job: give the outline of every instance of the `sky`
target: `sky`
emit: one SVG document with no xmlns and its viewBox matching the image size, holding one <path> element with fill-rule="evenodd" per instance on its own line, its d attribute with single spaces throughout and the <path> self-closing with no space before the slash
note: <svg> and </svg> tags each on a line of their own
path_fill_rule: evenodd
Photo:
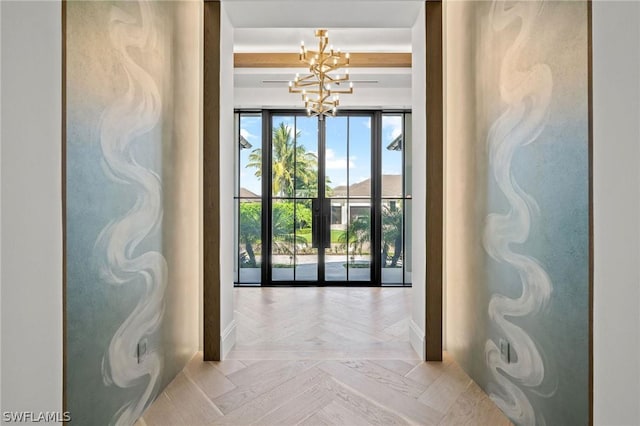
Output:
<svg viewBox="0 0 640 426">
<path fill-rule="evenodd" d="M 326 117 L 326 173 L 330 180 L 330 186 L 352 185 L 365 180 L 371 177 L 371 125 L 372 117 L 368 116 Z M 262 130 L 261 115 L 242 115 L 240 122 L 240 134 L 251 143 L 252 148 L 240 150 L 240 185 L 256 194 L 261 195 L 261 180 L 255 176 L 255 169 L 246 167 L 250 152 L 261 146 Z M 402 151 L 392 151 L 385 149 L 402 131 L 402 115 L 382 115 L 382 174 L 402 174 Z M 300 132 L 297 142 L 298 146 L 304 146 L 306 150 L 318 154 L 318 117 L 309 118 L 302 116 L 272 116 L 274 129 L 282 122 L 293 130 L 292 134 Z"/>
</svg>

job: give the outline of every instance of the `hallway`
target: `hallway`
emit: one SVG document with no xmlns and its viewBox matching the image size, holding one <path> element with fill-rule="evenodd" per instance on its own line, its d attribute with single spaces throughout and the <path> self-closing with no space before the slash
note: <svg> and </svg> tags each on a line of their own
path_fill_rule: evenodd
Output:
<svg viewBox="0 0 640 426">
<path fill-rule="evenodd" d="M 202 353 L 198 353 L 186 367 L 148 409 L 137 425 L 193 425 L 216 424 L 304 425 L 425 424 L 429 425 L 486 424 L 498 425 L 511 424 L 484 393 L 446 353 L 444 363 L 421 362 L 409 344 L 408 330 L 411 288 L 306 288 L 247 288 L 234 290 L 237 327 L 237 345 L 224 362 L 202 362 Z"/>
</svg>

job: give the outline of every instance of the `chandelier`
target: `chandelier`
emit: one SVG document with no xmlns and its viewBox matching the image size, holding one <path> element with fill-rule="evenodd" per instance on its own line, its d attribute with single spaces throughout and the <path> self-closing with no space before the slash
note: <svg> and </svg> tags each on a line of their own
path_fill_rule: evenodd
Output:
<svg viewBox="0 0 640 426">
<path fill-rule="evenodd" d="M 297 73 L 294 80 L 289 82 L 289 93 L 301 93 L 308 116 L 318 116 L 322 120 L 324 116 L 335 116 L 339 101 L 339 94 L 353 94 L 353 85 L 350 81 L 348 89 L 341 89 L 341 84 L 345 84 L 349 79 L 349 53 L 342 53 L 339 48 L 336 52 L 333 46 L 329 46 L 328 31 L 324 29 L 315 30 L 315 36 L 319 38 L 319 46 L 317 51 L 307 50 L 302 40 L 299 55 L 299 60 L 308 66 L 310 74 L 301 76 Z M 335 73 L 345 67 L 344 73 Z"/>
</svg>

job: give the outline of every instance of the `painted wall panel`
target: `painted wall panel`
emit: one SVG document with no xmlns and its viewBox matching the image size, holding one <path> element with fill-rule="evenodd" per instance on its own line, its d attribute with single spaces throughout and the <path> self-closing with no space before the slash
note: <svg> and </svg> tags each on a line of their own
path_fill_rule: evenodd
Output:
<svg viewBox="0 0 640 426">
<path fill-rule="evenodd" d="M 132 424 L 196 351 L 198 346 L 199 214 L 198 173 L 200 125 L 200 39 L 201 3 L 191 2 L 67 2 L 67 269 L 67 405 L 76 424 Z"/>
<path fill-rule="evenodd" d="M 640 310 L 640 167 L 640 65 L 640 3 L 625 1 L 594 1 L 593 6 L 593 33 L 594 171 L 594 425 L 640 425 Z"/>
<path fill-rule="evenodd" d="M 588 123 L 587 2 L 488 2 L 448 2 L 447 7 L 447 231 L 447 349 L 516 424 L 587 424 L 588 406 Z M 510 343 L 510 361 L 501 358 L 500 339 Z"/>
<path fill-rule="evenodd" d="M 1 108 L 2 113 L 1 142 L 1 262 L 1 345 L 1 411 L 62 411 L 62 270 L 61 133 L 61 38 L 60 1 L 1 1 Z"/>
</svg>

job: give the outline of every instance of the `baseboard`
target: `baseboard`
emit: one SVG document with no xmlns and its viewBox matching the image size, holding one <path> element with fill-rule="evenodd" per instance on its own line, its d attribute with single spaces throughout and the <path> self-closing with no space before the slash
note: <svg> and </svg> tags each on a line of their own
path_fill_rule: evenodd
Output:
<svg viewBox="0 0 640 426">
<path fill-rule="evenodd" d="M 237 324 L 234 318 L 229 325 L 225 329 L 222 334 L 220 343 L 221 353 L 221 358 L 224 360 L 230 351 L 236 343 L 236 328 Z"/>
<path fill-rule="evenodd" d="M 425 334 L 425 332 L 411 319 L 409 327 L 410 343 L 413 348 L 423 361 L 426 359 Z"/>
</svg>

